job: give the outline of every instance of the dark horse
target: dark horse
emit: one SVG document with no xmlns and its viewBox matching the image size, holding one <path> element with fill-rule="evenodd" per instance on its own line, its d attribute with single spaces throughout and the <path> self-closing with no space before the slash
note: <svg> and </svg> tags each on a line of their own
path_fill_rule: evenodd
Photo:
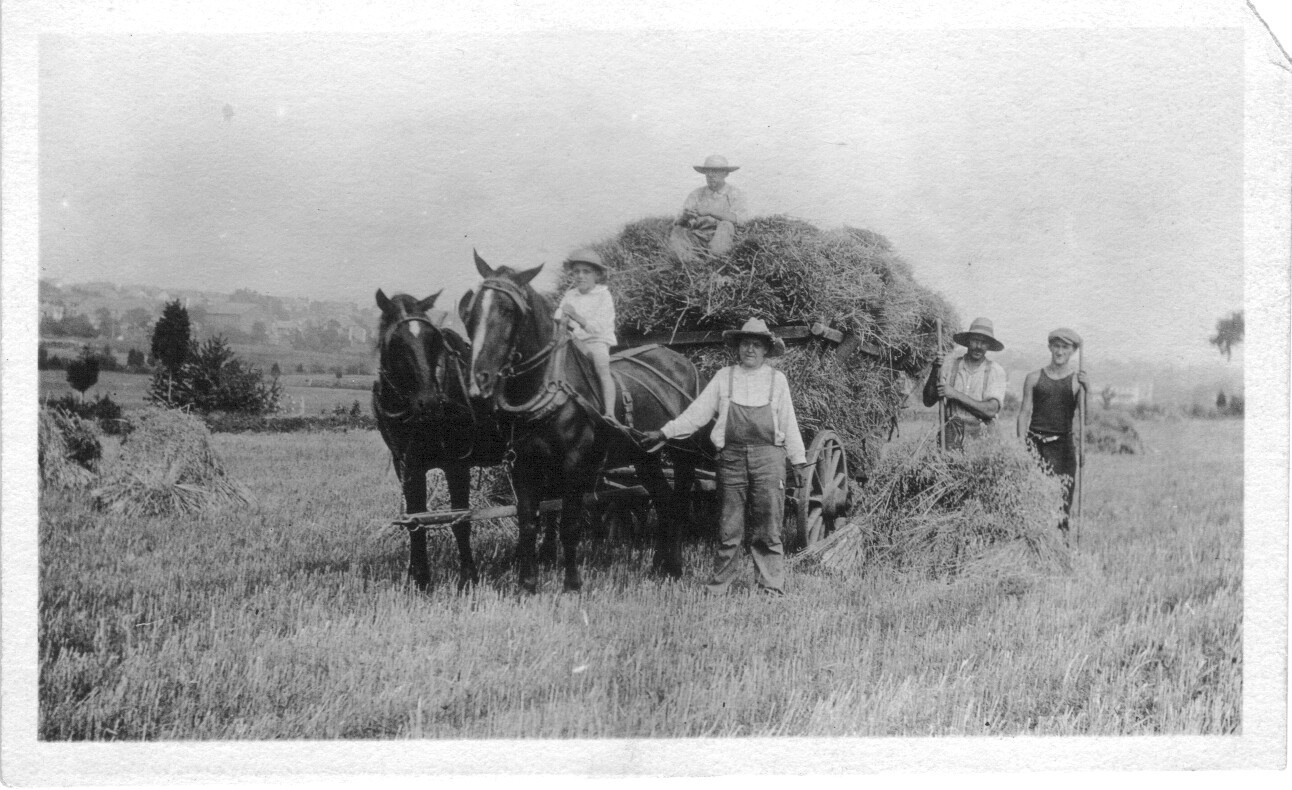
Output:
<svg viewBox="0 0 1292 790">
<path fill-rule="evenodd" d="M 470 395 L 495 402 L 500 419 L 510 423 L 515 458 L 512 476 L 519 526 L 517 557 L 520 585 L 529 592 L 537 591 L 537 518 L 540 501 L 547 495 L 562 499 L 560 526 L 565 590 L 581 589 L 578 555 L 585 493 L 592 492 L 603 469 L 631 464 L 656 505 L 659 522 L 652 569 L 674 577 L 681 576 L 679 531 L 686 514 L 685 498 L 694 476 L 694 465 L 679 454 L 674 465 L 677 497 L 664 476 L 659 457 L 645 452 L 623 431 L 602 419 L 602 392 L 592 363 L 576 346 L 566 328 L 553 322 L 554 305 L 528 285 L 542 267 L 517 272 L 507 267 L 491 268 L 476 254 L 476 267 L 485 280 L 471 302 L 466 321 L 471 340 Z M 655 430 L 682 411 L 699 393 L 699 375 L 686 357 L 661 347 L 645 347 L 618 355 L 612 364 L 621 398 L 614 411 L 621 422 L 640 430 Z"/>
<path fill-rule="evenodd" d="M 453 509 L 469 508 L 469 473 L 472 466 L 489 466 L 501 463 L 506 442 L 490 408 L 477 408 L 468 397 L 467 369 L 470 353 L 469 344 L 451 329 L 441 328 L 429 313 L 440 292 L 420 301 L 402 293 L 389 299 L 379 288 L 375 299 L 382 313 L 377 342 L 380 357 L 378 377 L 373 386 L 373 410 L 382 436 L 391 453 L 395 470 L 401 482 L 407 514 L 427 511 L 427 470 L 437 468 L 444 470 Z M 471 523 L 465 520 L 452 526 L 459 553 L 459 589 L 479 581 L 470 543 Z M 420 590 L 429 583 L 425 529 L 411 528 L 409 574 Z"/>
</svg>

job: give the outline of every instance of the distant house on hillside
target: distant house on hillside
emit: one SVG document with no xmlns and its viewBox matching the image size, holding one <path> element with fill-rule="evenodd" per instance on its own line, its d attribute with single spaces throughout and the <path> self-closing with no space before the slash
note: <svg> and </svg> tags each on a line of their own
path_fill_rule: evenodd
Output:
<svg viewBox="0 0 1292 790">
<path fill-rule="evenodd" d="M 258 322 L 268 328 L 271 319 L 260 305 L 248 303 L 224 303 L 211 305 L 206 308 L 204 321 L 207 330 L 216 332 L 233 330 L 251 334 Z"/>
<path fill-rule="evenodd" d="M 61 302 L 47 301 L 42 300 L 39 304 L 39 314 L 41 320 L 62 321 L 66 313 L 65 307 Z"/>
<path fill-rule="evenodd" d="M 269 332 L 270 338 L 276 342 L 282 342 L 289 341 L 297 331 L 303 331 L 304 325 L 302 321 L 298 320 L 276 320 L 269 324 Z"/>
<path fill-rule="evenodd" d="M 354 345 L 367 343 L 369 338 L 369 329 L 365 326 L 355 323 L 351 323 L 347 328 L 347 335 L 349 343 Z"/>
</svg>

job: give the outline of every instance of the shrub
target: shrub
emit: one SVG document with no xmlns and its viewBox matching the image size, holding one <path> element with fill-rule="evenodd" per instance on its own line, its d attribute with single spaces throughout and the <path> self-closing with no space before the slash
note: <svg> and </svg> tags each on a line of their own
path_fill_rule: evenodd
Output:
<svg viewBox="0 0 1292 790">
<path fill-rule="evenodd" d="M 159 370 L 154 376 L 148 400 L 159 405 L 190 408 L 202 414 L 218 411 L 262 414 L 275 410 L 283 390 L 276 378 L 266 382 L 260 370 L 246 364 L 235 356 L 223 337 L 217 336 L 207 340 L 199 346 L 195 344 L 177 371 Z"/>
<path fill-rule="evenodd" d="M 97 358 L 90 356 L 82 356 L 67 365 L 66 379 L 69 385 L 83 396 L 85 391 L 96 384 L 98 380 L 100 366 Z"/>
<path fill-rule="evenodd" d="M 1226 414 L 1230 416 L 1238 416 L 1240 417 L 1244 415 L 1245 403 L 1243 396 L 1239 395 L 1231 395 L 1229 398 Z"/>
<path fill-rule="evenodd" d="M 123 417 L 123 408 L 107 394 L 102 394 L 93 400 L 87 400 L 67 394 L 59 398 L 47 399 L 45 403 L 46 408 L 83 419 L 97 422 L 103 433 L 118 435 L 129 431 L 129 424 Z"/>
<path fill-rule="evenodd" d="M 192 348 L 190 318 L 187 310 L 178 299 L 164 306 L 162 315 L 154 327 L 150 350 L 151 356 L 173 375 L 177 375 L 182 365 L 186 360 Z"/>
<path fill-rule="evenodd" d="M 133 372 L 140 372 L 146 368 L 146 358 L 144 353 L 140 349 L 131 348 L 127 354 L 127 367 Z"/>
<path fill-rule="evenodd" d="M 1160 419 L 1167 416 L 1167 410 L 1162 406 L 1158 404 L 1144 403 L 1137 403 L 1131 410 L 1131 414 L 1136 420 L 1153 419 Z"/>
<path fill-rule="evenodd" d="M 308 431 L 376 430 L 376 421 L 371 415 L 347 413 L 343 410 L 340 414 L 282 417 L 218 412 L 206 415 L 202 418 L 213 433 L 286 433 Z"/>
<path fill-rule="evenodd" d="M 1085 427 L 1085 446 L 1087 450 L 1097 453 L 1120 454 L 1134 454 L 1143 452 L 1143 444 L 1133 421 L 1123 413 L 1109 410 L 1095 412 L 1088 418 Z"/>
</svg>

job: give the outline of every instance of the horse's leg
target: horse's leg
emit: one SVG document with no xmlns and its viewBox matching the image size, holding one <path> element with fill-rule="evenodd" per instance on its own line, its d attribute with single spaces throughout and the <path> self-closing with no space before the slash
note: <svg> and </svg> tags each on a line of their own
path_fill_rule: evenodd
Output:
<svg viewBox="0 0 1292 790">
<path fill-rule="evenodd" d="M 518 580 L 522 589 L 530 593 L 536 593 L 538 586 L 538 574 L 536 548 L 538 529 L 537 520 L 542 488 L 526 475 L 517 475 L 513 471 L 518 525 L 518 540 L 516 552 Z M 517 472 L 523 465 L 518 463 L 515 468 Z"/>
<path fill-rule="evenodd" d="M 679 518 L 677 535 L 695 536 L 696 526 L 692 506 L 692 500 L 695 477 L 695 463 L 686 453 L 678 452 L 672 457 L 674 477 L 673 490 L 673 505 L 676 509 Z"/>
<path fill-rule="evenodd" d="M 539 517 L 543 527 L 543 537 L 538 554 L 539 562 L 548 565 L 554 564 L 558 558 L 558 527 L 560 523 L 558 516 L 550 513 Z"/>
<path fill-rule="evenodd" d="M 427 503 L 426 467 L 419 462 L 405 465 L 402 476 L 405 511 L 409 514 L 425 512 Z M 429 573 L 426 532 L 425 528 L 415 527 L 410 530 L 409 535 L 410 542 L 409 575 L 419 590 L 425 590 L 429 583 Z"/>
<path fill-rule="evenodd" d="M 460 592 L 469 585 L 477 584 L 479 580 L 477 569 L 475 565 L 471 545 L 471 537 L 472 525 L 470 520 L 465 520 L 452 526 L 458 550 L 460 562 L 458 588 Z M 451 507 L 455 510 L 469 510 L 470 480 L 470 468 L 464 464 L 450 464 L 443 467 L 450 495 Z"/>
<path fill-rule="evenodd" d="M 648 456 L 636 464 L 637 473 L 643 485 L 647 489 L 656 508 L 657 516 L 656 541 L 652 570 L 677 579 L 682 574 L 679 532 L 682 515 L 677 504 L 678 499 L 664 476 L 659 458 L 655 456 Z"/>
<path fill-rule="evenodd" d="M 590 491 L 595 483 L 595 475 L 576 476 L 567 483 L 563 499 L 560 523 L 560 538 L 563 551 L 564 591 L 579 591 L 582 586 L 578 552 L 582 534 L 583 520 L 583 496 L 585 491 Z"/>
</svg>

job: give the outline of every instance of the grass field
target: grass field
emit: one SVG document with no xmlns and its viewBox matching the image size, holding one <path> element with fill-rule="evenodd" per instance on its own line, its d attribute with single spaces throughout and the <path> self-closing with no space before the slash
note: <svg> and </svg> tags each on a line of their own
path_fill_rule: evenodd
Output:
<svg viewBox="0 0 1292 790">
<path fill-rule="evenodd" d="M 1071 575 L 965 578 L 951 583 L 879 573 L 851 574 L 795 569 L 785 598 L 768 600 L 746 594 L 708 601 L 699 590 L 710 559 L 707 545 L 690 546 L 681 582 L 648 578 L 649 555 L 624 545 L 589 548 L 583 595 L 560 594 L 559 570 L 547 571 L 538 596 L 518 597 L 509 561 L 515 530 L 505 524 L 476 530 L 483 585 L 471 596 L 455 595 L 456 552 L 448 535 L 432 536 L 433 590 L 419 595 L 405 585 L 406 537 L 385 524 L 400 510 L 396 481 L 376 433 L 215 436 L 231 473 L 256 495 L 251 507 L 183 519 L 110 517 L 94 511 L 82 495 L 45 495 L 40 506 L 39 736 L 44 739 L 419 738 L 1003 734 L 1211 734 L 1241 732 L 1242 644 L 1242 423 L 1235 421 L 1141 423 L 1149 454 L 1089 457 L 1086 521 Z"/>
</svg>

